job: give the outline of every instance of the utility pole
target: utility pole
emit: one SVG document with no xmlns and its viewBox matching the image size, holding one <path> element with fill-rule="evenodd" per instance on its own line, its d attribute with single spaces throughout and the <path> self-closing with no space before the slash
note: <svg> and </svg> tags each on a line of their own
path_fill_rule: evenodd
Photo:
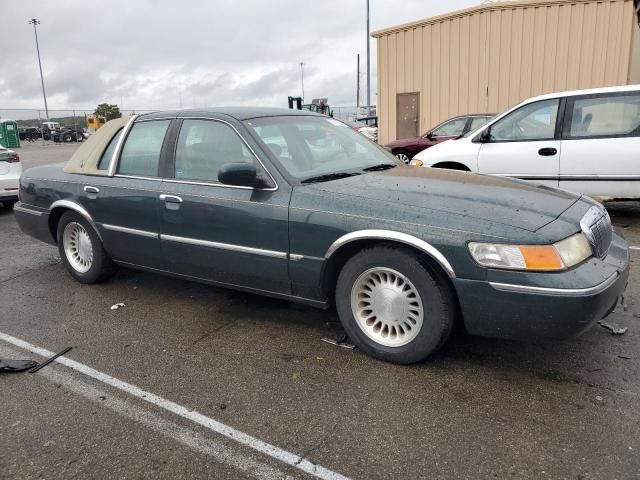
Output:
<svg viewBox="0 0 640 480">
<path fill-rule="evenodd" d="M 366 0 L 366 26 L 367 48 L 367 116 L 371 116 L 370 88 L 370 28 L 369 5 L 369 0 Z"/>
<path fill-rule="evenodd" d="M 304 98 L 305 94 L 304 93 L 304 74 L 303 69 L 304 63 L 302 62 L 299 63 L 301 70 L 301 76 L 302 94 L 302 101 L 304 105 Z"/>
<path fill-rule="evenodd" d="M 37 34 L 37 30 L 36 26 L 41 23 L 36 18 L 32 18 L 28 23 L 33 25 L 38 58 L 39 68 L 41 79 L 42 89 L 44 101 L 45 109 L 45 113 L 47 121 L 49 120 L 49 115 L 44 83 L 43 75 L 40 56 L 38 40 Z"/>
<path fill-rule="evenodd" d="M 357 118 L 359 114 L 360 98 L 360 55 L 358 52 L 357 57 L 357 90 L 356 111 L 356 118 Z"/>
</svg>

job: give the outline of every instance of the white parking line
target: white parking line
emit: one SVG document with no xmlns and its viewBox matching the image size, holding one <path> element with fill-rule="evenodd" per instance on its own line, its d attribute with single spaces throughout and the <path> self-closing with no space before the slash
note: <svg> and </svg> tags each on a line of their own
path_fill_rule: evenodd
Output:
<svg viewBox="0 0 640 480">
<path fill-rule="evenodd" d="M 640 250 L 640 247 L 636 246 L 629 246 L 629 249 L 632 250 Z"/>
<path fill-rule="evenodd" d="M 64 357 L 60 357 L 55 361 L 87 376 L 179 416 L 270 457 L 323 480 L 349 480 L 345 476 L 319 465 L 315 464 L 304 458 L 235 429 L 211 418 L 128 383 L 96 370 L 88 366 Z M 55 353 L 36 346 L 4 333 L 0 331 L 0 340 L 44 357 L 50 357 Z"/>
</svg>

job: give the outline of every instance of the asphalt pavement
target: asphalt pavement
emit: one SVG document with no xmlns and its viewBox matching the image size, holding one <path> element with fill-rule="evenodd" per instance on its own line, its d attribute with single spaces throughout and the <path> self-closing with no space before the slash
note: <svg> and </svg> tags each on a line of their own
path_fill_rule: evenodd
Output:
<svg viewBox="0 0 640 480">
<path fill-rule="evenodd" d="M 406 367 L 379 362 L 356 350 L 339 349 L 320 340 L 338 330 L 336 313 L 123 268 L 102 285 L 81 285 L 72 280 L 61 265 L 56 248 L 35 241 L 20 232 L 10 209 L 0 209 L 0 358 L 38 359 L 72 345 L 62 363 L 54 363 L 38 372 L 0 375 L 0 478 L 349 478 L 368 479 L 495 478 L 640 479 L 640 333 L 638 291 L 640 250 L 632 250 L 632 265 L 626 300 L 607 320 L 629 329 L 625 335 L 614 335 L 598 325 L 577 339 L 563 342 L 522 343 L 473 337 L 460 332 L 427 363 Z M 76 146 L 37 143 L 18 150 L 25 167 L 66 160 Z M 633 246 L 640 246 L 640 203 L 611 204 L 611 217 Z M 111 310 L 118 301 L 127 306 Z"/>
</svg>

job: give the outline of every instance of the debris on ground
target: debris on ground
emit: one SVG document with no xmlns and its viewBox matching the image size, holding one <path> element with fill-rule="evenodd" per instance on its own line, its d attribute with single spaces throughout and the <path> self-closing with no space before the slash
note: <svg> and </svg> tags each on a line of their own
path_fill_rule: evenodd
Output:
<svg viewBox="0 0 640 480">
<path fill-rule="evenodd" d="M 608 329 L 611 333 L 613 335 L 622 335 L 626 333 L 628 329 L 628 327 L 621 327 L 615 324 L 609 322 L 603 321 L 599 321 L 598 324 L 604 328 Z"/>
<path fill-rule="evenodd" d="M 30 368 L 29 373 L 34 373 L 53 362 L 56 359 L 72 350 L 72 347 L 68 347 L 63 350 L 57 353 L 48 359 L 43 362 L 39 364 L 38 364 L 31 369 Z"/>
<path fill-rule="evenodd" d="M 285 361 L 289 361 L 293 359 L 294 355 L 290 353 L 286 352 L 283 352 L 279 354 L 279 358 Z"/>
<path fill-rule="evenodd" d="M 0 359 L 0 373 L 17 373 L 29 370 L 29 373 L 34 373 L 53 362 L 54 360 L 70 351 L 73 347 L 67 347 L 67 348 L 49 358 L 41 363 L 39 363 L 33 360 L 14 360 Z"/>
<path fill-rule="evenodd" d="M 321 340 L 332 345 L 347 349 L 354 349 L 355 345 L 349 342 L 348 336 L 343 332 L 335 334 L 333 337 L 323 337 Z"/>
<path fill-rule="evenodd" d="M 109 308 L 112 310 L 116 310 L 120 308 L 122 308 L 126 306 L 124 303 L 116 303 Z"/>
<path fill-rule="evenodd" d="M 0 359 L 0 373 L 16 373 L 28 370 L 38 365 L 38 363 L 32 360 L 16 360 Z"/>
<path fill-rule="evenodd" d="M 628 360 L 632 358 L 632 357 L 625 355 L 621 354 L 617 356 L 619 357 L 617 358 L 624 359 Z"/>
</svg>

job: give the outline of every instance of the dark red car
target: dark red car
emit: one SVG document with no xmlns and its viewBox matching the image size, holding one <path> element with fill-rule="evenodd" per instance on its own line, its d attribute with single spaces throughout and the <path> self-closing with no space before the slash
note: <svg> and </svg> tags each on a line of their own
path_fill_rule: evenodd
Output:
<svg viewBox="0 0 640 480">
<path fill-rule="evenodd" d="M 410 138 L 400 139 L 389 142 L 386 147 L 390 148 L 394 155 L 405 163 L 409 163 L 413 156 L 425 149 L 443 141 L 458 137 L 472 131 L 479 129 L 491 119 L 496 114 L 471 114 L 451 118 L 439 124 L 421 136 Z"/>
</svg>

